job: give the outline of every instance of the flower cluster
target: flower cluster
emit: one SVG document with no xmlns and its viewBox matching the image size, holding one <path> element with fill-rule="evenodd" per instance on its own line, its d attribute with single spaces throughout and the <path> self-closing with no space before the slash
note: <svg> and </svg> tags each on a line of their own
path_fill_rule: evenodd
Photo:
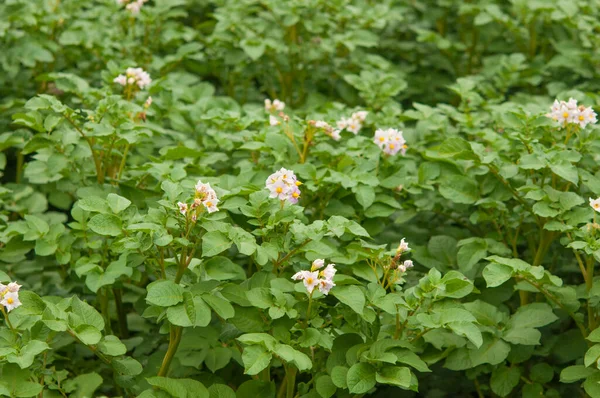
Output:
<svg viewBox="0 0 600 398">
<path fill-rule="evenodd" d="M 309 294 L 312 294 L 315 287 L 322 293 L 326 295 L 328 294 L 332 287 L 336 286 L 333 279 L 337 271 L 334 264 L 328 264 L 325 268 L 320 271 L 319 270 L 324 267 L 324 259 L 318 259 L 313 261 L 310 271 L 300 271 L 292 276 L 292 280 L 302 280 Z"/>
<path fill-rule="evenodd" d="M 368 113 L 367 111 L 360 111 L 352 114 L 350 118 L 343 118 L 336 122 L 339 131 L 345 130 L 344 129 L 349 131 L 356 135 L 362 129 L 363 125 Z"/>
<path fill-rule="evenodd" d="M 396 251 L 396 254 L 392 260 L 393 267 L 402 272 L 406 272 L 406 271 L 414 266 L 413 262 L 410 260 L 406 260 L 398 265 L 401 256 L 406 252 L 410 251 L 408 244 L 403 237 Z"/>
<path fill-rule="evenodd" d="M 182 202 L 178 202 L 179 212 L 186 217 L 191 211 L 191 217 L 194 222 L 197 221 L 198 214 L 202 207 L 202 206 L 210 213 L 218 211 L 217 205 L 220 202 L 213 188 L 211 188 L 209 183 L 204 184 L 200 179 L 195 187 L 195 195 L 193 203 L 189 207 L 187 203 Z"/>
<path fill-rule="evenodd" d="M 383 152 L 389 155 L 395 155 L 400 152 L 405 155 L 407 147 L 406 142 L 403 136 L 403 132 L 396 129 L 391 128 L 387 129 L 380 129 L 376 130 L 374 137 L 374 142 L 381 148 Z"/>
<path fill-rule="evenodd" d="M 309 123 L 313 125 L 315 128 L 323 130 L 325 134 L 329 136 L 336 141 L 339 141 L 341 138 L 341 130 L 339 129 L 335 129 L 325 121 L 310 121 Z"/>
<path fill-rule="evenodd" d="M 269 99 L 265 99 L 264 104 L 265 102 L 265 110 L 270 113 L 278 111 L 282 111 L 285 107 L 285 103 L 277 99 L 276 99 L 272 101 Z"/>
<path fill-rule="evenodd" d="M 282 168 L 269 176 L 266 181 L 266 187 L 270 192 L 270 198 L 277 198 L 282 201 L 287 200 L 293 204 L 297 203 L 301 194 L 299 187 L 302 183 L 298 181 L 293 171 Z"/>
<path fill-rule="evenodd" d="M 11 282 L 7 285 L 0 283 L 0 304 L 4 306 L 7 312 L 9 312 L 18 307 L 22 304 L 19 299 L 19 292 L 21 285 L 19 285 L 15 282 Z"/>
<path fill-rule="evenodd" d="M 116 0 L 118 5 L 126 5 L 126 9 L 132 14 L 135 15 L 139 14 L 140 11 L 145 2 L 149 1 L 147 0 Z"/>
<path fill-rule="evenodd" d="M 141 68 L 127 68 L 125 75 L 120 75 L 115 78 L 114 82 L 119 84 L 123 86 L 136 86 L 140 88 L 138 89 L 143 89 L 149 85 L 152 81 L 148 73 Z"/>
<path fill-rule="evenodd" d="M 555 100 L 551 108 L 551 112 L 545 115 L 548 117 L 559 123 L 559 127 L 564 127 L 568 124 L 577 124 L 579 127 L 584 128 L 589 124 L 595 124 L 597 121 L 597 114 L 593 111 L 592 107 L 587 107 L 577 104 L 577 100 L 570 98 L 568 102 Z"/>
</svg>

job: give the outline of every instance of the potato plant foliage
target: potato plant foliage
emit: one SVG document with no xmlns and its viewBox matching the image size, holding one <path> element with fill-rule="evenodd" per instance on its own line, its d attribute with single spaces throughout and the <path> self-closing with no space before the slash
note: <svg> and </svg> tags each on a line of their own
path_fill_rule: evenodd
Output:
<svg viewBox="0 0 600 398">
<path fill-rule="evenodd" d="M 35 0 L 2 0 L 0 8 L 0 397 L 272 398 L 449 397 L 600 397 L 600 284 L 595 269 L 600 257 L 600 138 L 594 109 L 600 107 L 600 2 L 596 0 Z"/>
</svg>

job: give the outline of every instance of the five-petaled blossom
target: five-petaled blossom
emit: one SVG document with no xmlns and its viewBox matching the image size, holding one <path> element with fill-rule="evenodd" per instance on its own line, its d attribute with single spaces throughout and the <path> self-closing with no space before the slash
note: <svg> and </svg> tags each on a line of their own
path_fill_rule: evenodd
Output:
<svg viewBox="0 0 600 398">
<path fill-rule="evenodd" d="M 589 198 L 589 203 L 592 208 L 597 212 L 600 212 L 600 198 L 595 199 Z"/>
<path fill-rule="evenodd" d="M 265 99 L 264 104 L 265 102 L 265 109 L 267 112 L 271 112 L 282 111 L 285 107 L 285 103 L 277 99 L 276 99 L 272 101 L 269 99 Z"/>
<path fill-rule="evenodd" d="M 595 124 L 597 121 L 597 114 L 593 111 L 592 107 L 586 107 L 582 105 L 578 105 L 577 100 L 570 98 L 568 102 L 555 100 L 551 108 L 551 112 L 545 115 L 559 124 L 559 128 L 566 127 L 567 124 L 577 124 L 579 127 L 584 128 L 589 124 Z"/>
<path fill-rule="evenodd" d="M 7 312 L 9 312 L 18 307 L 22 304 L 19 299 L 19 295 L 18 293 L 22 285 L 19 285 L 15 282 L 10 282 L 8 285 L 0 284 L 0 304 L 4 306 Z"/>
<path fill-rule="evenodd" d="M 380 129 L 376 130 L 374 137 L 374 141 L 382 150 L 385 154 L 392 155 L 396 155 L 399 151 L 404 156 L 408 147 L 405 140 L 403 136 L 403 132 L 396 129 L 390 128 L 388 129 Z"/>
<path fill-rule="evenodd" d="M 266 181 L 266 187 L 270 192 L 270 198 L 277 198 L 282 201 L 287 200 L 293 204 L 297 203 L 301 193 L 299 187 L 302 183 L 298 181 L 293 171 L 282 168 L 269 176 Z"/>
<path fill-rule="evenodd" d="M 136 86 L 140 89 L 144 89 L 146 87 L 151 84 L 152 80 L 151 81 L 150 75 L 141 68 L 130 68 L 132 67 L 126 69 L 125 75 L 122 74 L 118 76 L 112 81 L 123 86 Z"/>
<path fill-rule="evenodd" d="M 334 264 L 328 264 L 323 270 L 319 271 L 324 265 L 324 259 L 317 259 L 313 261 L 310 272 L 306 270 L 298 272 L 292 276 L 292 280 L 302 280 L 306 288 L 308 293 L 312 295 L 315 287 L 323 294 L 327 295 L 332 288 L 336 286 L 333 279 L 337 271 Z"/>
<path fill-rule="evenodd" d="M 345 129 L 351 132 L 355 135 L 359 133 L 362 128 L 368 114 L 368 111 L 359 111 L 352 114 L 350 118 L 341 118 L 336 124 L 338 128 L 337 135 L 343 130 Z"/>
</svg>

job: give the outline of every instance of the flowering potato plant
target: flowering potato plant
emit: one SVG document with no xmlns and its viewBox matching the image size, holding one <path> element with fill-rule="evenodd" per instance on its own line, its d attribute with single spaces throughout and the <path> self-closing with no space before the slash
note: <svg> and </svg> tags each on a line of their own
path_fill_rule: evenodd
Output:
<svg viewBox="0 0 600 398">
<path fill-rule="evenodd" d="M 600 286 L 598 282 L 600 190 L 596 35 L 600 13 L 596 3 L 580 0 L 439 2 L 390 1 L 154 0 L 44 1 L 6 0 L 0 7 L 0 397 L 278 398 L 383 397 L 527 397 L 600 396 Z"/>
</svg>

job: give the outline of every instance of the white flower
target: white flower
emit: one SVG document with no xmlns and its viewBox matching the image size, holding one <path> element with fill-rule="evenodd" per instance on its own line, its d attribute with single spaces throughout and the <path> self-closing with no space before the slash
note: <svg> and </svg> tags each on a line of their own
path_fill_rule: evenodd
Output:
<svg viewBox="0 0 600 398">
<path fill-rule="evenodd" d="M 18 292 L 22 286 L 23 285 L 20 285 L 15 282 L 10 282 L 7 287 L 8 291 L 14 293 Z"/>
<path fill-rule="evenodd" d="M 0 296 L 7 292 L 8 292 L 8 286 L 4 285 L 5 284 L 0 283 Z"/>
<path fill-rule="evenodd" d="M 127 68 L 125 75 L 120 75 L 116 77 L 113 81 L 123 86 L 132 85 L 137 85 L 140 90 L 150 85 L 152 80 L 147 72 L 140 68 Z M 132 3 L 126 7 L 129 7 Z"/>
<path fill-rule="evenodd" d="M 595 199 L 589 198 L 589 203 L 590 205 L 595 211 L 600 212 L 600 198 Z"/>
<path fill-rule="evenodd" d="M 351 117 L 353 119 L 355 119 L 361 122 L 364 122 L 368 114 L 368 112 L 366 111 L 360 111 L 353 113 Z"/>
<path fill-rule="evenodd" d="M 314 288 L 319 285 L 320 282 L 318 276 L 318 271 L 314 271 L 316 272 L 308 272 L 303 279 L 304 286 L 305 286 L 309 294 L 313 292 Z"/>
<path fill-rule="evenodd" d="M 306 274 L 310 274 L 310 271 L 302 270 L 304 271 L 300 271 L 293 275 L 292 278 L 294 280 L 302 280 L 308 275 Z"/>
<path fill-rule="evenodd" d="M 296 177 L 293 171 L 282 168 L 269 176 L 265 183 L 266 188 L 270 191 L 270 198 L 277 198 L 280 200 L 287 200 L 294 204 L 297 203 L 301 193 L 298 187 L 301 183 Z"/>
<path fill-rule="evenodd" d="M 577 124 L 580 128 L 584 128 L 589 124 L 595 124 L 597 121 L 596 114 L 591 107 L 586 107 L 582 105 L 578 105 L 576 99 L 570 98 L 568 102 L 555 100 L 551 108 L 551 112 L 545 115 L 558 123 L 560 128 L 564 127 L 568 124 Z"/>
<path fill-rule="evenodd" d="M 183 215 L 187 215 L 186 214 L 188 210 L 188 206 L 187 203 L 182 202 L 178 202 L 177 204 L 179 208 L 179 212 Z"/>
<path fill-rule="evenodd" d="M 325 279 L 329 280 L 333 280 L 334 277 L 337 271 L 335 267 L 335 264 L 328 264 L 322 272 L 321 270 L 321 273 Z"/>
<path fill-rule="evenodd" d="M 119 75 L 112 81 L 123 86 L 126 86 L 127 84 L 127 77 L 123 75 Z"/>
<path fill-rule="evenodd" d="M 146 108 L 149 108 L 152 104 L 153 100 L 151 96 L 149 96 L 146 100 L 144 104 L 145 109 Z"/>
<path fill-rule="evenodd" d="M 19 300 L 19 297 L 17 292 L 12 292 L 8 291 L 0 302 L 6 309 L 8 313 L 9 312 L 18 307 L 22 304 Z"/>
<path fill-rule="evenodd" d="M 343 118 L 336 122 L 338 128 L 341 130 L 346 129 L 346 128 L 351 120 L 352 119 L 347 119 Z"/>
<path fill-rule="evenodd" d="M 276 99 L 272 101 L 269 99 L 265 99 L 264 103 L 265 105 L 265 110 L 268 112 L 282 111 L 285 107 L 285 103 L 277 99 Z"/>
<path fill-rule="evenodd" d="M 407 242 L 406 243 L 405 238 L 402 238 L 400 243 L 397 249 L 397 253 L 402 253 L 410 250 L 410 249 Z"/>
<path fill-rule="evenodd" d="M 319 128 L 326 129 L 330 128 L 329 124 L 327 122 L 323 121 L 315 121 L 314 124 L 316 128 Z"/>
<path fill-rule="evenodd" d="M 335 141 L 339 141 L 341 138 L 341 130 L 339 129 L 333 129 L 330 134 L 331 138 L 335 140 Z"/>
<path fill-rule="evenodd" d="M 319 283 L 318 287 L 319 291 L 325 295 L 327 295 L 332 288 L 332 287 L 336 286 L 334 282 L 331 280 L 324 279 L 320 280 L 319 279 Z"/>
<path fill-rule="evenodd" d="M 192 209 L 196 209 L 201 203 L 205 207 L 208 212 L 211 213 L 218 211 L 217 205 L 220 202 L 215 191 L 211 188 L 210 183 L 203 183 L 200 179 L 195 186 L 195 195 L 194 202 L 192 205 Z"/>
<path fill-rule="evenodd" d="M 324 259 L 317 259 L 312 262 L 311 272 L 312 271 L 314 271 L 323 267 L 324 265 Z"/>
<path fill-rule="evenodd" d="M 203 203 L 208 212 L 211 213 L 218 211 L 217 204 L 219 203 L 219 199 L 213 198 L 207 198 Z"/>
<path fill-rule="evenodd" d="M 276 126 L 281 124 L 281 123 L 274 115 L 270 115 L 269 118 L 269 124 L 272 126 Z"/>
<path fill-rule="evenodd" d="M 406 152 L 407 147 L 406 142 L 403 136 L 403 132 L 396 129 L 391 128 L 386 130 L 380 129 L 376 130 L 375 135 L 373 141 L 381 148 L 383 152 L 389 155 L 395 155 L 399 152 L 401 152 L 403 156 Z"/>
<path fill-rule="evenodd" d="M 361 121 L 357 119 L 351 118 L 347 125 L 346 129 L 356 135 L 361 130 L 362 126 L 362 125 Z"/>
</svg>

